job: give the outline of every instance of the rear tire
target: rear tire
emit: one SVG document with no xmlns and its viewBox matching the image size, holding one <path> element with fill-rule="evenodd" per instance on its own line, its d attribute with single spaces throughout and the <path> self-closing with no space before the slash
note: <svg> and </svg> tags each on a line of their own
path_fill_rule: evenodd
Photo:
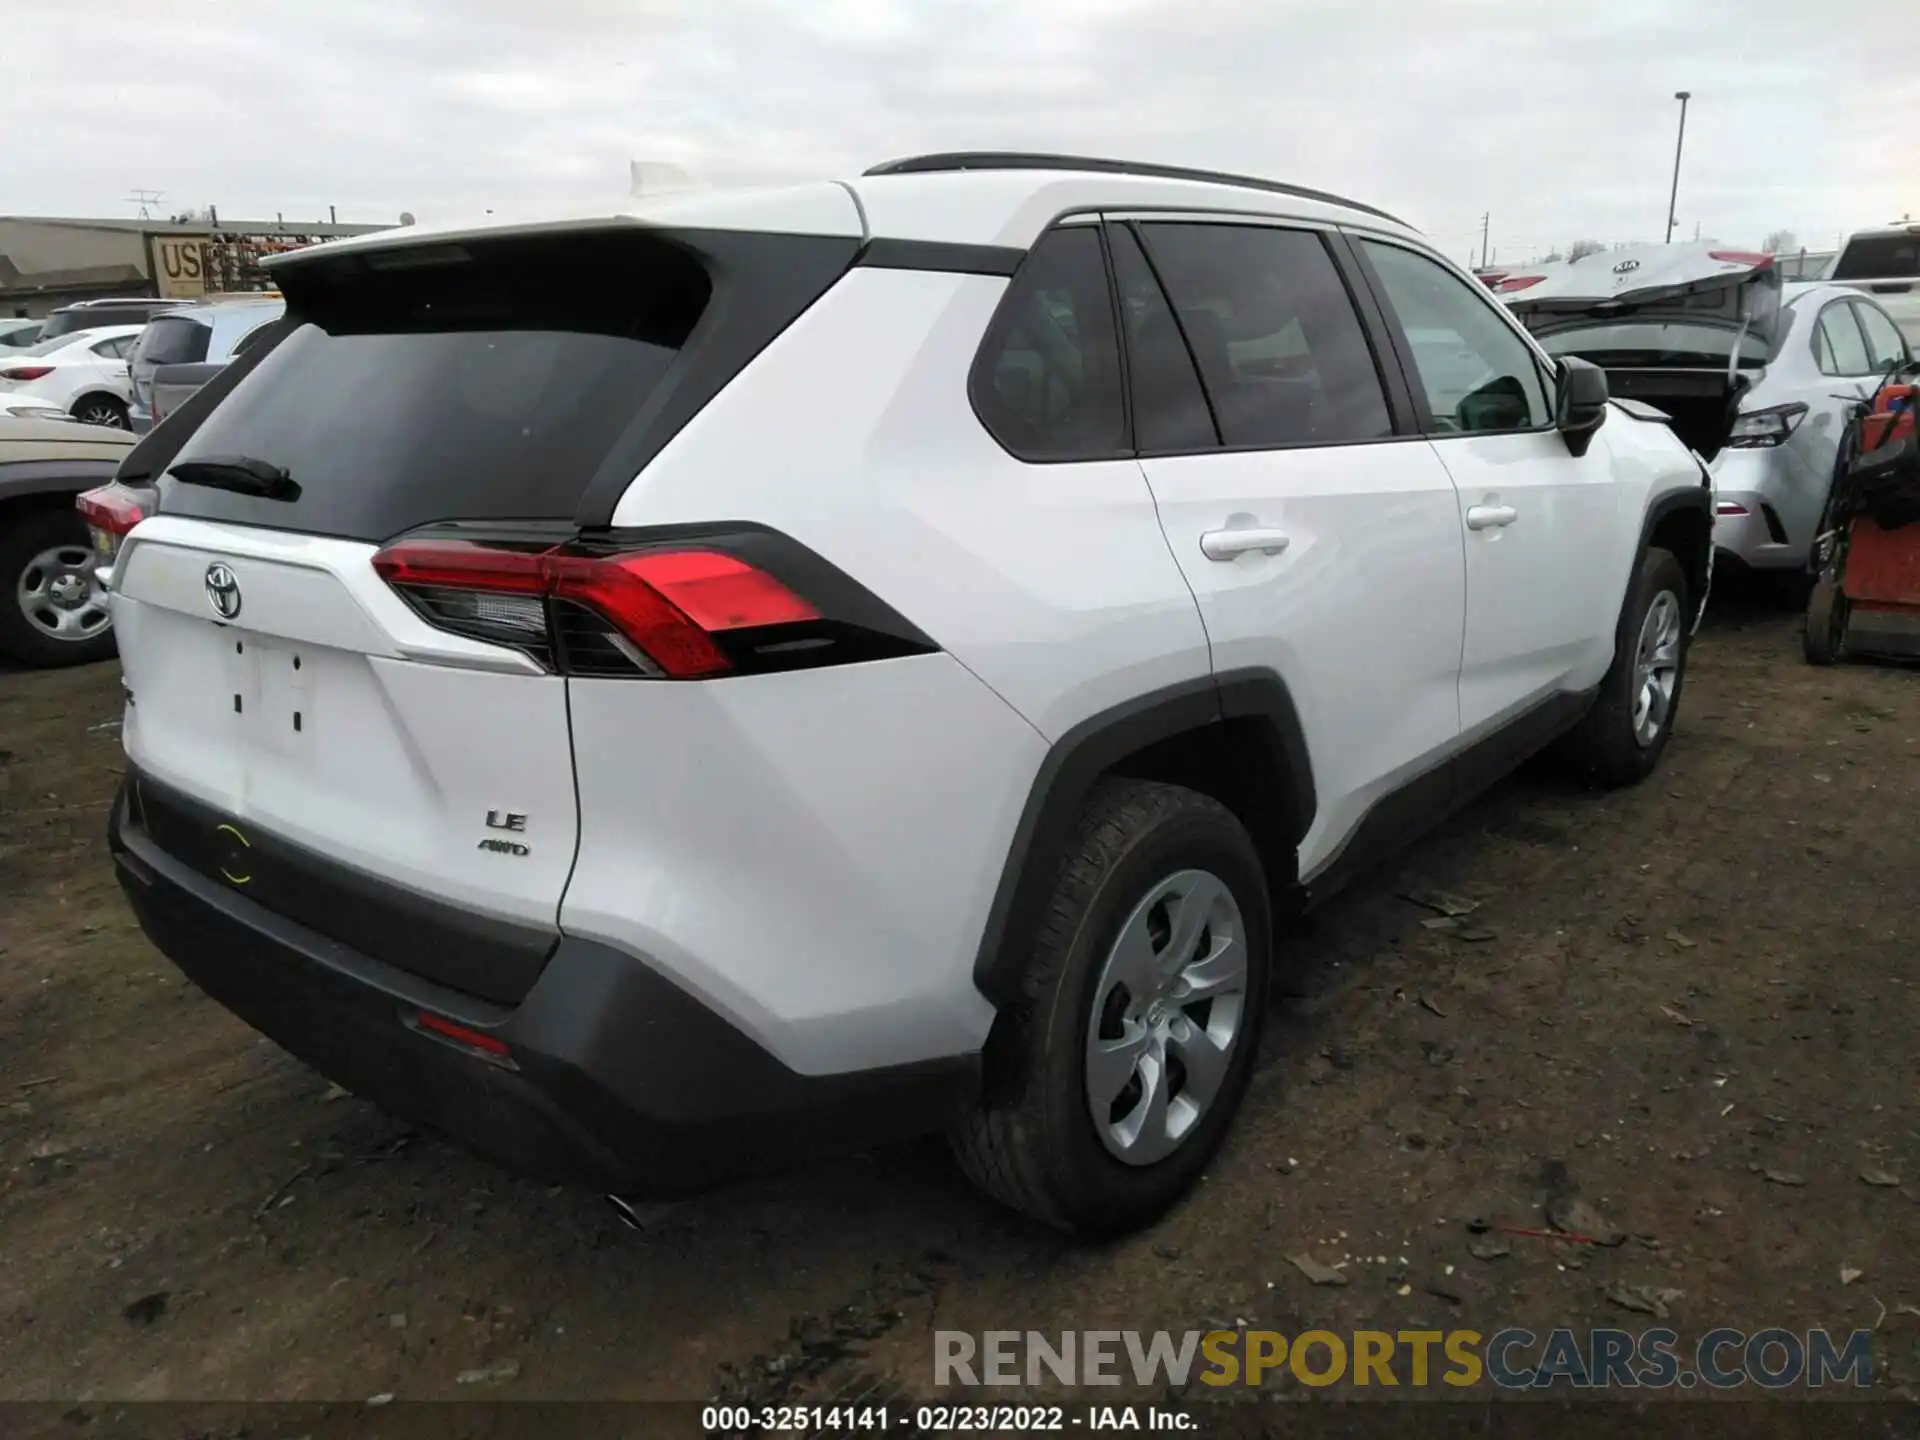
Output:
<svg viewBox="0 0 1920 1440">
<path fill-rule="evenodd" d="M 1150 1223 L 1185 1194 L 1217 1152 L 1244 1095 L 1256 1055 L 1268 992 L 1271 938 L 1270 900 L 1258 854 L 1239 820 L 1212 798 L 1167 784 L 1113 780 L 1095 790 L 1063 854 L 1036 859 L 1058 867 L 1054 890 L 1037 935 L 1021 937 L 1028 948 L 1019 998 L 997 1020 L 985 1093 L 992 1097 L 956 1119 L 949 1134 L 960 1165 L 981 1189 L 1002 1202 L 1062 1231 L 1113 1236 Z"/>
<path fill-rule="evenodd" d="M 1808 601 L 1802 651 L 1808 664 L 1825 667 L 1839 662 L 1845 655 L 1848 620 L 1848 600 L 1836 582 L 1823 578 L 1814 585 Z"/>
<path fill-rule="evenodd" d="M 71 509 L 0 509 L 0 653 L 28 666 L 44 668 L 89 663 L 109 658 L 116 652 L 110 617 L 95 624 L 105 602 L 92 578 L 93 560 L 89 530 L 78 514 Z M 83 602 L 75 587 L 88 587 Z M 58 632 L 63 628 L 70 630 L 65 639 Z"/>
<path fill-rule="evenodd" d="M 1669 740 L 1682 695 L 1690 637 L 1687 580 L 1677 557 L 1657 546 L 1643 553 L 1623 617 L 1622 640 L 1592 708 L 1563 744 L 1563 754 L 1591 783 L 1610 788 L 1637 783 L 1655 770 Z"/>
</svg>

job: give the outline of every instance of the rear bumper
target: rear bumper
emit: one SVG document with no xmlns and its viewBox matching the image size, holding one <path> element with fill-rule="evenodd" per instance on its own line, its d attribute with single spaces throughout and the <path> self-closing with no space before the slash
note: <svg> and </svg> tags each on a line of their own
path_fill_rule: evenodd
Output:
<svg viewBox="0 0 1920 1440">
<path fill-rule="evenodd" d="M 118 878 L 147 936 L 204 992 L 331 1080 L 399 1115 L 435 1128 L 524 1173 L 627 1195 L 672 1193 L 736 1174 L 935 1129 L 977 1086 L 977 1055 L 824 1077 L 797 1074 L 637 957 L 592 942 L 564 937 L 524 1000 L 507 1007 L 429 982 L 282 917 L 164 852 L 147 833 L 122 787 L 108 834 Z M 506 1057 L 494 1057 L 417 1027 L 423 1010 L 506 1044 Z"/>
<path fill-rule="evenodd" d="M 1715 547 L 1756 569 L 1806 568 L 1809 545 L 1793 545 L 1786 533 L 1784 523 L 1766 495 L 1750 491 L 1729 491 L 1716 489 L 1713 539 Z"/>
<path fill-rule="evenodd" d="M 1809 456 L 1800 445 L 1790 444 L 1766 449 L 1723 448 L 1711 464 L 1716 510 L 1713 536 L 1716 547 L 1756 569 L 1805 568 L 1825 498 L 1829 475 L 1811 473 Z"/>
</svg>

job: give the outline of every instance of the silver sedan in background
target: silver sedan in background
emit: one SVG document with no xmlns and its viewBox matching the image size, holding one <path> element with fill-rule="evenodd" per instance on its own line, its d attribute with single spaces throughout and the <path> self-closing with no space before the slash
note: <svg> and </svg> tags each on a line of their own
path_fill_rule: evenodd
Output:
<svg viewBox="0 0 1920 1440">
<path fill-rule="evenodd" d="M 1757 570 L 1805 569 L 1834 476 L 1839 447 L 1853 403 L 1871 394 L 1889 371 L 1910 361 L 1908 345 L 1892 319 L 1871 297 L 1846 286 L 1820 282 L 1784 284 L 1773 257 L 1705 242 L 1609 251 L 1504 277 L 1497 289 L 1551 355 L 1575 355 L 1606 368 L 1613 395 L 1655 406 L 1710 469 L 1716 492 L 1715 544 L 1720 551 Z"/>
</svg>

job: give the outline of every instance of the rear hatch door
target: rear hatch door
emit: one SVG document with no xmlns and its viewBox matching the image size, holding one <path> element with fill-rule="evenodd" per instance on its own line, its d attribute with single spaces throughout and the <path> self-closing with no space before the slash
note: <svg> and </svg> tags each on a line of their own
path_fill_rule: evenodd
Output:
<svg viewBox="0 0 1920 1440">
<path fill-rule="evenodd" d="M 709 302 L 709 277 L 681 252 L 631 229 L 452 244 L 294 267 L 285 278 L 290 328 L 169 457 L 164 426 L 134 460 L 158 470 L 159 514 L 133 531 L 116 569 L 116 611 L 129 701 L 124 732 L 145 827 L 160 850 L 339 942 L 464 991 L 509 1003 L 525 994 L 557 939 L 557 913 L 574 857 L 578 823 L 565 683 L 547 654 L 545 603 L 538 595 L 405 599 L 376 573 L 372 557 L 393 537 L 451 522 L 495 528 L 536 549 L 571 534 L 583 493 L 666 378 Z"/>
</svg>

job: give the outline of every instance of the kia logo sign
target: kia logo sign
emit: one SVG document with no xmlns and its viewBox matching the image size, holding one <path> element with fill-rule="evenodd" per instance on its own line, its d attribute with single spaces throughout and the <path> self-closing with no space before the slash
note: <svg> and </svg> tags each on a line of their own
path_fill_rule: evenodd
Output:
<svg viewBox="0 0 1920 1440">
<path fill-rule="evenodd" d="M 1626 275 L 1638 270 L 1642 263 L 1635 259 L 1627 259 L 1613 266 L 1613 273 L 1617 275 Z"/>
<path fill-rule="evenodd" d="M 222 620 L 231 621 L 237 617 L 242 607 L 241 593 L 235 575 L 225 563 L 216 562 L 207 568 L 204 579 L 205 590 L 210 606 Z"/>
</svg>

